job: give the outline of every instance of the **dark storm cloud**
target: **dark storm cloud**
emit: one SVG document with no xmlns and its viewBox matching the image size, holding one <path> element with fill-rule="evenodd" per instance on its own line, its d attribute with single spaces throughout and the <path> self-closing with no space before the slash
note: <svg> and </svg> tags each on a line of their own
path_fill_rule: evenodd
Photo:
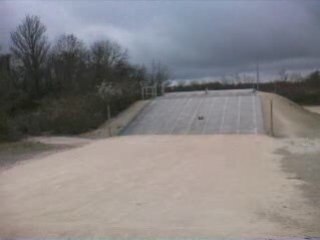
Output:
<svg viewBox="0 0 320 240">
<path fill-rule="evenodd" d="M 97 39 L 109 38 L 117 41 L 129 50 L 133 62 L 149 64 L 153 59 L 159 60 L 168 65 L 176 78 L 192 78 L 240 72 L 247 72 L 253 70 L 255 64 L 258 60 L 265 71 L 277 71 L 281 68 L 294 69 L 317 68 L 320 62 L 320 3 L 316 1 L 300 1 L 158 1 L 57 1 L 8 1 L 0 3 L 0 12 L 2 20 L 0 24 L 2 44 L 7 45 L 9 32 L 18 24 L 26 13 L 39 15 L 48 28 L 48 32 L 51 39 L 62 33 L 72 32 L 89 43 Z"/>
</svg>

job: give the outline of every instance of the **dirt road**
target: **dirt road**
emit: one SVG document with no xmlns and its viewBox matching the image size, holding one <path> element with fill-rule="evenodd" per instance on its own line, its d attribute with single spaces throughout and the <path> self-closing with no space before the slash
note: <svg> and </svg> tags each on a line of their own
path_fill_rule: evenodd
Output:
<svg viewBox="0 0 320 240">
<path fill-rule="evenodd" d="M 318 208 L 308 202 L 308 198 L 300 187 L 307 183 L 296 177 L 294 170 L 284 171 L 283 152 L 279 151 L 292 144 L 260 135 L 217 135 L 213 136 L 146 136 L 118 137 L 105 140 L 95 141 L 85 146 L 31 161 L 25 161 L 19 165 L 0 172 L 0 229 L 1 237 L 127 237 L 232 237 L 305 236 L 320 235 Z"/>
</svg>

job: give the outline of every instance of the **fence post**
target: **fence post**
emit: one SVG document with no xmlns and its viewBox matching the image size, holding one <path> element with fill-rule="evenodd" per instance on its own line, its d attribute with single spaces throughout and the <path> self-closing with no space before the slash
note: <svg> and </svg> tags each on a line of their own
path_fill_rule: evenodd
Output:
<svg viewBox="0 0 320 240">
<path fill-rule="evenodd" d="M 144 99 L 144 87 L 142 85 L 141 90 L 141 97 L 143 101 Z"/>
<path fill-rule="evenodd" d="M 157 94 L 157 87 L 156 82 L 152 87 L 152 97 L 155 98 Z"/>
<path fill-rule="evenodd" d="M 108 104 L 107 107 L 107 116 L 108 122 L 111 118 L 111 113 L 110 108 L 110 104 Z"/>
<path fill-rule="evenodd" d="M 273 102 L 271 98 L 270 103 L 270 130 L 271 136 L 274 136 L 274 132 L 273 119 Z"/>
<path fill-rule="evenodd" d="M 112 130 L 110 126 L 108 126 L 109 137 L 112 137 Z"/>
</svg>

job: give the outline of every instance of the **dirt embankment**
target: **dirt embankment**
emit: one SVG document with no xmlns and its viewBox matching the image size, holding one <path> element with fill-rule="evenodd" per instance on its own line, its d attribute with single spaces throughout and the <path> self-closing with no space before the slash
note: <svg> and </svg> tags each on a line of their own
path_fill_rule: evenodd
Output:
<svg viewBox="0 0 320 240">
<path fill-rule="evenodd" d="M 131 121 L 137 116 L 150 101 L 146 100 L 141 101 L 143 100 L 136 102 L 127 109 L 122 112 L 117 116 L 108 121 L 100 127 L 97 129 L 91 132 L 87 133 L 81 135 L 81 137 L 97 139 L 110 137 L 118 135 Z"/>
<path fill-rule="evenodd" d="M 320 114 L 320 106 L 304 106 L 304 108 L 310 111 L 315 113 Z"/>
<path fill-rule="evenodd" d="M 316 113 L 311 112 L 289 100 L 276 94 L 259 92 L 262 99 L 262 105 L 265 123 L 265 127 L 268 133 L 276 137 L 297 137 L 316 138 L 320 137 L 320 115 Z M 271 102 L 272 104 L 272 115 L 271 112 Z"/>
</svg>

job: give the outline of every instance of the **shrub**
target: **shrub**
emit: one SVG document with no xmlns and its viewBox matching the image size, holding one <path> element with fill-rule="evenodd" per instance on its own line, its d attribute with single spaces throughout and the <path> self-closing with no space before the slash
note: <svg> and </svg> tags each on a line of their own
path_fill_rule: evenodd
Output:
<svg viewBox="0 0 320 240">
<path fill-rule="evenodd" d="M 88 95 L 84 96 L 69 96 L 57 99 L 50 99 L 44 100 L 40 103 L 40 107 L 35 111 L 19 114 L 14 120 L 15 125 L 16 125 L 21 133 L 34 135 L 35 134 L 45 133 L 64 134 L 76 134 L 84 132 L 94 128 L 101 124 L 105 120 L 106 112 L 102 101 L 97 97 L 93 95 Z"/>
<path fill-rule="evenodd" d="M 0 112 L 0 141 L 2 140 L 6 140 L 7 138 L 9 129 L 7 117 L 3 112 Z"/>
<path fill-rule="evenodd" d="M 3 141 L 12 141 L 17 140 L 20 136 L 16 130 L 13 126 L 12 122 L 4 111 L 0 111 L 0 142 Z"/>
</svg>

